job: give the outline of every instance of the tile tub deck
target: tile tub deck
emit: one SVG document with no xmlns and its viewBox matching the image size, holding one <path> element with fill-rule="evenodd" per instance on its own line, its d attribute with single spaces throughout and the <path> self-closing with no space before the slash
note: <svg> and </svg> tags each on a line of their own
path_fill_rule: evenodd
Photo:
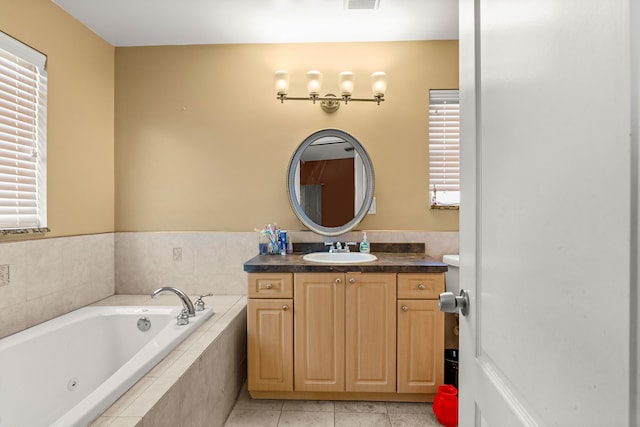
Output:
<svg viewBox="0 0 640 427">
<path fill-rule="evenodd" d="M 246 378 L 246 296 L 216 295 L 205 299 L 207 306 L 214 308 L 214 315 L 149 372 L 89 426 L 92 427 L 147 427 L 163 425 L 181 425 L 180 421 L 189 420 L 189 426 L 200 426 L 215 427 L 223 425 Z M 181 305 L 175 295 L 161 295 L 154 299 L 147 295 L 114 295 L 98 302 L 93 305 Z"/>
</svg>

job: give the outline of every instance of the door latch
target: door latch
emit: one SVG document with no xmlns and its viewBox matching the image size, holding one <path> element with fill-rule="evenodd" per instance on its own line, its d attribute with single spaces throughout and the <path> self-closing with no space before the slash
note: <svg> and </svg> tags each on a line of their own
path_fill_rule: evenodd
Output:
<svg viewBox="0 0 640 427">
<path fill-rule="evenodd" d="M 455 313 L 459 310 L 462 315 L 465 316 L 469 313 L 470 300 L 468 291 L 461 289 L 459 295 L 455 296 L 452 292 L 448 292 L 440 293 L 439 298 L 438 304 L 440 311 L 447 313 Z"/>
</svg>

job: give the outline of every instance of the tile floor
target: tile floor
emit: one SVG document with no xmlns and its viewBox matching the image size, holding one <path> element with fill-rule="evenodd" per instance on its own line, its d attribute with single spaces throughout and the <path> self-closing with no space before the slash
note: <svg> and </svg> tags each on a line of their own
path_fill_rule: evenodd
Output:
<svg viewBox="0 0 640 427">
<path fill-rule="evenodd" d="M 246 389 L 246 383 L 237 399 L 236 403 L 226 422 L 225 427 L 357 427 L 440 427 L 429 403 L 372 402 L 332 401 L 257 400 L 251 399 Z"/>
</svg>

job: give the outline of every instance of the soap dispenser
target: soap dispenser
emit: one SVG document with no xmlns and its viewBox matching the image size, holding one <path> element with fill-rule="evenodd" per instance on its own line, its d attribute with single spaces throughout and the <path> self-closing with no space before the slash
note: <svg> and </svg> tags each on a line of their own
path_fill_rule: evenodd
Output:
<svg viewBox="0 0 640 427">
<path fill-rule="evenodd" d="M 364 232 L 363 235 L 363 240 L 361 241 L 359 249 L 361 253 L 369 253 L 370 251 L 369 243 L 368 242 L 366 232 Z"/>
</svg>

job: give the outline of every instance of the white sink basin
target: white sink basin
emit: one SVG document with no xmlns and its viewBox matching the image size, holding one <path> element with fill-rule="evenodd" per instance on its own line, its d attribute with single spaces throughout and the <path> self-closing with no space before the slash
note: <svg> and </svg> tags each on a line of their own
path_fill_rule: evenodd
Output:
<svg viewBox="0 0 640 427">
<path fill-rule="evenodd" d="M 367 253 L 354 252 L 342 253 L 317 252 L 313 253 L 310 253 L 303 256 L 303 260 L 308 261 L 321 263 L 340 264 L 360 263 L 369 262 L 377 260 L 377 256 Z"/>
</svg>

